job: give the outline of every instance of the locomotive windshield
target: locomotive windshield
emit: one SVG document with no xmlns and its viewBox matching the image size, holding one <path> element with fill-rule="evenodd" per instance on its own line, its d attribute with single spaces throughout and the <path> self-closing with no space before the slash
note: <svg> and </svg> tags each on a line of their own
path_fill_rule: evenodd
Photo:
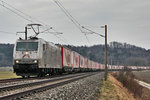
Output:
<svg viewBox="0 0 150 100">
<path fill-rule="evenodd" d="M 37 51 L 38 47 L 38 42 L 17 42 L 16 49 L 16 51 Z"/>
</svg>

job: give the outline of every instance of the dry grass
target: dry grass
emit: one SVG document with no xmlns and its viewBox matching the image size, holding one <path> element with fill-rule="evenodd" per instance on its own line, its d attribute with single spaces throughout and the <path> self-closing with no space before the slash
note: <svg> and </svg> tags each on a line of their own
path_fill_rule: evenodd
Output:
<svg viewBox="0 0 150 100">
<path fill-rule="evenodd" d="M 143 88 L 142 99 L 143 100 L 150 100 L 150 90 L 146 88 Z"/>
<path fill-rule="evenodd" d="M 17 78 L 21 76 L 17 76 L 14 72 L 13 74 L 13 68 L 11 67 L 0 67 L 0 79 L 6 79 L 13 78 Z"/>
<path fill-rule="evenodd" d="M 0 72 L 5 72 L 6 71 L 13 72 L 13 67 L 0 67 Z"/>
<path fill-rule="evenodd" d="M 104 81 L 103 80 L 102 85 L 100 89 L 100 99 L 98 100 L 135 100 L 133 96 L 128 91 L 124 86 L 123 88 L 123 85 L 112 76 L 110 75 L 108 75 L 108 81 Z"/>
<path fill-rule="evenodd" d="M 17 76 L 15 73 L 11 72 L 5 72 L 7 71 L 3 72 L 0 72 L 0 79 L 4 79 L 15 78 L 19 78 L 21 76 Z"/>
</svg>

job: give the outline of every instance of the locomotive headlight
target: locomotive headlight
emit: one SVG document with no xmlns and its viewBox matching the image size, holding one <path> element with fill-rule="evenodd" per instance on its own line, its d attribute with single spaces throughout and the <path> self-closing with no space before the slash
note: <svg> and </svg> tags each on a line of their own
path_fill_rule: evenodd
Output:
<svg viewBox="0 0 150 100">
<path fill-rule="evenodd" d="M 34 60 L 34 63 L 37 63 L 37 60 Z"/>
<path fill-rule="evenodd" d="M 30 53 L 26 52 L 24 53 L 27 55 Z"/>
<path fill-rule="evenodd" d="M 18 59 L 17 61 L 16 59 L 16 63 L 19 63 Z"/>
</svg>

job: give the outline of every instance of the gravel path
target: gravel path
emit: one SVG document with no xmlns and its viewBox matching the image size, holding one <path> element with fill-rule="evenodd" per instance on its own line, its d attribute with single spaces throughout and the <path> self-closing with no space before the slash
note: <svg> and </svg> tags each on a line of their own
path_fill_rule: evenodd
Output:
<svg viewBox="0 0 150 100">
<path fill-rule="evenodd" d="M 100 83 L 100 82 L 103 77 L 104 73 L 102 72 L 100 72 L 100 73 L 83 79 L 73 82 L 69 84 L 67 84 L 63 86 L 62 86 L 49 90 L 37 93 L 34 95 L 27 97 L 21 99 L 24 100 L 97 100 L 98 98 Z"/>
</svg>

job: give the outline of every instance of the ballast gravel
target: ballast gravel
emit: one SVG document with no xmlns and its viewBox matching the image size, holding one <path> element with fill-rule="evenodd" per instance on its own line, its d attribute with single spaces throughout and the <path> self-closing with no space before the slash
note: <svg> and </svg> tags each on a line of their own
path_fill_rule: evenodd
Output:
<svg viewBox="0 0 150 100">
<path fill-rule="evenodd" d="M 101 80 L 104 76 L 104 73 L 103 72 L 99 72 L 99 73 L 83 79 L 77 80 L 79 81 L 72 82 L 68 84 L 61 86 L 48 90 L 34 94 L 30 96 L 22 98 L 22 100 L 96 100 L 98 99 L 100 84 Z"/>
</svg>

